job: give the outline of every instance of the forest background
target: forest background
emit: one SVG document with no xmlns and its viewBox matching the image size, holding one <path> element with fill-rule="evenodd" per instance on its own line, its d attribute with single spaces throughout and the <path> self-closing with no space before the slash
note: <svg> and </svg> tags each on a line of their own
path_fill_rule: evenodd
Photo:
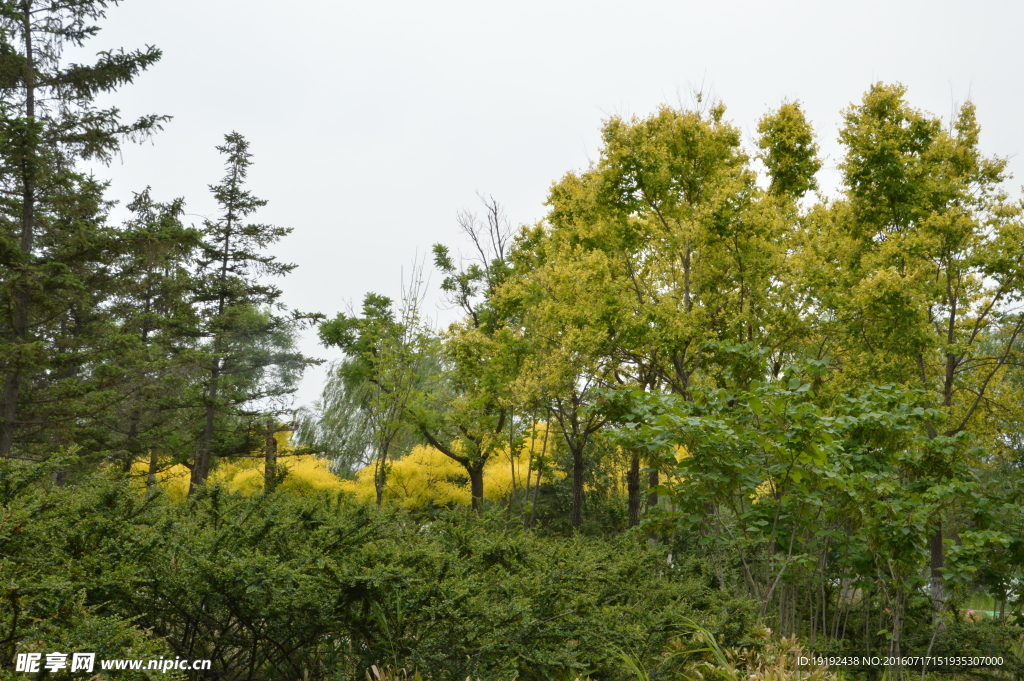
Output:
<svg viewBox="0 0 1024 681">
<path fill-rule="evenodd" d="M 674 678 L 761 673 L 776 662 L 791 675 L 799 645 L 819 653 L 894 657 L 893 674 L 1019 675 L 1021 387 L 1022 208 L 1003 157 L 983 152 L 976 106 L 967 100 L 944 119 L 917 108 L 903 85 L 878 82 L 841 112 L 836 189 L 822 192 L 820 138 L 797 100 L 770 107 L 745 136 L 718 99 L 702 91 L 640 117 L 608 116 L 594 162 L 552 184 L 541 221 L 517 227 L 491 195 L 458 216 L 461 244 L 438 244 L 406 266 L 398 296 L 365 293 L 361 306 L 329 318 L 285 305 L 283 279 L 296 268 L 277 253 L 290 229 L 262 222 L 267 202 L 248 188 L 254 158 L 246 137 L 230 131 L 215 149 L 224 167 L 208 186 L 214 211 L 192 220 L 182 200 L 140 187 L 120 209 L 94 171 L 172 123 L 164 114 L 127 118 L 105 100 L 161 61 L 157 47 L 101 52 L 85 64 L 74 61 L 110 8 L 98 0 L 57 4 L 0 2 L 3 218 L 0 576 L 0 661 L 10 669 L 18 653 L 88 648 L 106 657 L 175 656 L 213 660 L 212 678 L 358 678 L 407 672 L 435 678 Z M 335 352 L 320 399 L 304 409 L 293 400 L 304 370 L 321 363 L 298 349 L 304 330 Z M 453 322 L 441 326 L 427 318 L 428 267 Z M 955 666 L 915 662 L 919 656 L 967 655 L 1003 661 Z M 847 672 L 876 678 L 881 668 L 859 663 Z"/>
</svg>

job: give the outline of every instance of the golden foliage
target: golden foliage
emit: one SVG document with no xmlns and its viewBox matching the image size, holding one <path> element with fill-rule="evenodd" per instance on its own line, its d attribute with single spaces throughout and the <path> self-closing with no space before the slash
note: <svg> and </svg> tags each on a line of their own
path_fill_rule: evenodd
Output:
<svg viewBox="0 0 1024 681">
<path fill-rule="evenodd" d="M 406 456 L 390 463 L 385 486 L 385 498 L 407 508 L 420 508 L 432 505 L 471 505 L 471 493 L 468 476 L 464 468 L 457 462 L 430 446 L 421 445 L 416 447 Z M 515 457 L 510 457 L 508 445 L 494 453 L 484 466 L 484 498 L 492 500 L 503 499 L 513 492 L 513 478 L 517 489 L 525 488 L 531 448 L 536 456 L 541 451 L 543 435 L 535 441 L 529 438 L 519 447 Z M 367 466 L 358 472 L 355 480 L 342 480 L 342 488 L 360 500 L 369 503 L 375 501 L 374 466 Z M 565 477 L 560 471 L 544 472 L 544 480 Z"/>
<path fill-rule="evenodd" d="M 290 455 L 294 450 L 290 432 L 280 432 L 275 435 L 278 443 L 278 466 L 287 471 L 277 490 L 304 495 L 317 493 L 322 491 L 339 492 L 345 489 L 344 480 L 329 470 L 329 462 L 314 455 Z M 264 460 L 261 454 L 255 452 L 251 457 L 222 460 L 209 477 L 209 484 L 223 484 L 230 491 L 248 495 L 261 494 L 264 488 Z M 176 464 L 156 473 L 157 485 L 173 500 L 182 501 L 186 498 L 189 486 L 190 470 L 182 464 Z M 137 462 L 132 469 L 140 485 L 145 485 L 148 466 L 143 462 Z"/>
<path fill-rule="evenodd" d="M 471 494 L 467 473 L 460 464 L 431 447 L 420 445 L 403 458 L 390 462 L 384 498 L 407 508 L 420 508 L 432 505 L 471 505 Z M 347 493 L 366 503 L 375 502 L 374 467 L 369 465 L 357 472 L 355 480 L 344 479 L 331 472 L 328 461 L 313 455 L 290 455 L 295 450 L 288 432 L 277 433 L 279 465 L 287 471 L 276 491 L 303 494 L 312 494 L 323 491 Z M 513 476 L 517 488 L 525 488 L 531 448 L 537 458 L 543 447 L 541 434 L 535 441 L 530 438 L 521 443 L 514 460 L 510 459 L 508 446 L 498 450 L 489 458 L 484 470 L 484 494 L 487 499 L 496 500 L 506 497 L 513 492 Z M 209 483 L 223 485 L 230 491 L 247 495 L 261 494 L 264 488 L 264 460 L 258 452 L 249 457 L 222 460 L 210 475 Z M 173 500 L 182 501 L 187 497 L 191 470 L 177 463 L 156 473 L 157 485 Z M 148 465 L 139 461 L 132 468 L 140 487 L 145 485 Z M 546 481 L 565 477 L 563 472 L 545 470 L 543 477 Z M 531 479 L 536 482 L 536 472 Z"/>
<path fill-rule="evenodd" d="M 472 504 L 468 474 L 461 465 L 432 447 L 419 444 L 405 457 L 389 462 L 384 499 L 406 508 Z M 365 503 L 375 503 L 374 466 L 370 465 L 358 471 L 354 480 L 341 478 L 330 470 L 328 461 L 314 455 L 292 455 L 294 448 L 289 432 L 277 433 L 279 466 L 287 471 L 276 490 L 306 495 L 324 491 L 346 493 Z M 544 424 L 539 424 L 536 438 L 527 437 L 520 441 L 515 457 L 510 457 L 508 444 L 498 449 L 488 460 L 484 469 L 484 497 L 492 501 L 507 498 L 515 489 L 524 490 L 532 452 L 535 463 L 530 485 L 537 483 L 536 465 L 544 446 Z M 209 483 L 222 485 L 230 491 L 246 495 L 262 494 L 264 489 L 264 459 L 257 451 L 251 457 L 221 460 L 210 476 Z M 182 501 L 187 497 L 191 470 L 177 463 L 157 473 L 157 485 L 173 500 Z M 625 478 L 629 463 L 622 457 L 614 457 L 605 463 L 609 473 L 623 484 L 615 486 L 619 494 L 626 495 Z M 542 474 L 542 483 L 565 478 L 564 471 L 551 468 L 549 455 Z M 139 486 L 145 486 L 148 465 L 138 461 L 132 468 Z M 676 459 L 689 456 L 684 447 L 677 447 Z M 550 453 L 551 440 L 560 436 L 554 432 L 548 435 Z"/>
</svg>

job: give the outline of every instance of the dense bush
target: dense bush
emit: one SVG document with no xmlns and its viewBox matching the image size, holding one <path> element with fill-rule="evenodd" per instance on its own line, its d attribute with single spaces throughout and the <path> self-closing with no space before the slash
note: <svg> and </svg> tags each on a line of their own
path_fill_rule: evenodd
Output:
<svg viewBox="0 0 1024 681">
<path fill-rule="evenodd" d="M 641 660 L 655 660 L 688 617 L 728 637 L 747 628 L 748 607 L 720 591 L 701 559 L 670 560 L 641 533 L 606 539 L 543 537 L 506 527 L 499 513 L 479 517 L 464 509 L 436 509 L 428 516 L 356 506 L 339 497 L 280 494 L 247 497 L 213 486 L 182 504 L 160 495 L 148 498 L 124 482 L 102 474 L 68 487 L 50 486 L 44 468 L 0 463 L 0 642 L 5 666 L 17 651 L 98 651 L 101 657 L 154 657 L 162 655 L 214 660 L 211 679 L 360 679 L 373 662 L 414 668 L 435 679 L 549 679 L 566 672 L 590 672 L 593 679 L 627 678 L 618 653 L 626 651 Z"/>
</svg>

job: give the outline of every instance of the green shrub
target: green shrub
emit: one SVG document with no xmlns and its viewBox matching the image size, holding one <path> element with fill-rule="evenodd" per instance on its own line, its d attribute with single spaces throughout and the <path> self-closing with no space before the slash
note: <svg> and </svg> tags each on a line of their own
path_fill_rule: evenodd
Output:
<svg viewBox="0 0 1024 681">
<path fill-rule="evenodd" d="M 109 657 L 152 657 L 164 655 L 213 660 L 213 679 L 362 679 L 373 664 L 437 679 L 548 679 L 577 670 L 599 680 L 628 678 L 617 652 L 628 649 L 647 661 L 659 655 L 687 617 L 721 634 L 746 630 L 749 608 L 717 588 L 706 564 L 697 557 L 672 562 L 640 532 L 612 538 L 539 536 L 506 526 L 498 510 L 481 518 L 465 509 L 437 510 L 422 518 L 400 511 L 377 511 L 331 496 L 305 497 L 281 494 L 243 497 L 213 485 L 182 505 L 158 496 L 149 499 L 117 479 L 100 476 L 72 487 L 51 487 L 44 471 L 0 461 L 0 622 L 12 632 L 2 651 L 5 665 L 18 653 L 59 645 L 79 652 L 99 648 Z"/>
</svg>

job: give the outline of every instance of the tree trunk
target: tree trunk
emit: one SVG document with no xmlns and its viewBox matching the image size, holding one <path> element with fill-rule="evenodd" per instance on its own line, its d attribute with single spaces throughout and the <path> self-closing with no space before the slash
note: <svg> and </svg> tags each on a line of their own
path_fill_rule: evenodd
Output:
<svg viewBox="0 0 1024 681">
<path fill-rule="evenodd" d="M 211 380 L 207 396 L 204 429 L 200 448 L 197 453 L 196 458 L 191 474 L 189 493 L 190 497 L 199 487 L 204 486 L 208 476 L 212 459 L 213 439 L 215 430 L 216 402 L 218 395 L 220 366 L 219 368 L 219 359 L 214 361 L 211 373 Z"/>
<path fill-rule="evenodd" d="M 387 469 L 386 470 L 388 453 L 387 449 L 383 449 L 379 454 L 377 458 L 374 480 L 375 490 L 375 504 L 377 508 L 381 507 L 383 500 L 383 495 L 386 489 Z"/>
<path fill-rule="evenodd" d="M 264 490 L 266 494 L 273 491 L 277 483 L 277 457 L 278 449 L 276 437 L 277 425 L 274 419 L 268 419 L 266 424 L 265 457 L 265 468 L 264 472 L 265 482 Z"/>
<path fill-rule="evenodd" d="M 126 453 L 122 465 L 123 474 L 130 474 L 132 466 L 138 456 L 137 445 L 140 416 L 138 410 L 133 410 L 129 420 L 129 425 L 127 434 Z"/>
<path fill-rule="evenodd" d="M 156 449 L 151 449 L 150 456 L 147 481 L 147 496 L 151 496 L 155 492 L 157 471 L 158 467 L 158 455 Z"/>
<path fill-rule="evenodd" d="M 659 485 L 659 474 L 657 470 L 652 470 L 649 475 L 649 484 L 650 492 L 647 501 L 647 508 L 650 510 L 657 506 L 659 502 L 659 497 L 655 488 Z"/>
<path fill-rule="evenodd" d="M 537 473 L 533 491 L 532 502 L 528 491 L 526 499 L 530 504 L 530 511 L 528 517 L 524 518 L 524 529 L 528 529 L 532 528 L 535 521 L 537 509 L 537 502 L 542 476 L 543 463 L 545 460 L 548 441 L 550 417 L 550 413 L 548 413 L 548 417 L 545 421 L 544 435 L 542 448 L 536 463 L 537 467 Z M 531 471 L 534 465 L 534 458 L 531 444 L 531 456 L 530 461 Z M 536 419 L 534 419 L 534 431 L 536 428 Z"/>
<path fill-rule="evenodd" d="M 659 483 L 659 472 L 655 469 L 650 472 L 648 481 L 650 490 L 647 500 L 647 507 L 649 513 L 659 504 L 659 496 L 656 489 Z M 651 531 L 648 536 L 648 542 L 653 545 L 658 543 L 658 536 L 656 532 Z"/>
<path fill-rule="evenodd" d="M 516 457 L 517 453 L 514 447 L 514 419 L 509 419 L 509 455 L 511 479 L 511 493 L 508 506 L 507 515 L 507 519 L 511 518 L 512 509 L 518 504 L 518 490 L 516 476 Z M 529 474 L 527 477 L 527 486 L 529 477 Z"/>
<path fill-rule="evenodd" d="M 4 382 L 3 401 L 2 424 L 0 424 L 0 457 L 6 458 L 11 456 L 14 441 L 15 421 L 17 414 L 18 397 L 20 389 L 20 371 L 15 368 L 10 371 Z"/>
<path fill-rule="evenodd" d="M 573 452 L 573 469 L 572 492 L 571 521 L 571 525 L 575 530 L 582 526 L 582 515 L 584 499 L 584 458 L 583 447 L 579 446 Z"/>
<path fill-rule="evenodd" d="M 937 625 L 940 620 L 940 615 L 944 608 L 946 597 L 945 586 L 941 570 L 944 566 L 944 553 L 942 524 L 940 520 L 935 527 L 935 532 L 930 541 L 930 588 L 933 611 L 933 620 Z"/>
<path fill-rule="evenodd" d="M 529 513 L 524 510 L 530 506 L 531 494 L 531 481 L 534 464 L 534 453 L 532 443 L 529 457 L 524 495 L 523 510 L 522 516 L 524 529 L 529 529 Z M 539 484 L 539 470 L 537 483 Z"/>
<path fill-rule="evenodd" d="M 465 467 L 470 478 L 472 501 L 472 508 L 477 511 L 481 510 L 483 505 L 484 493 L 483 465 L 482 462 L 479 466 Z"/>
<path fill-rule="evenodd" d="M 632 452 L 630 460 L 630 465 L 627 475 L 628 511 L 628 521 L 629 527 L 634 527 L 638 525 L 640 512 L 640 458 L 638 452 Z"/>
</svg>

